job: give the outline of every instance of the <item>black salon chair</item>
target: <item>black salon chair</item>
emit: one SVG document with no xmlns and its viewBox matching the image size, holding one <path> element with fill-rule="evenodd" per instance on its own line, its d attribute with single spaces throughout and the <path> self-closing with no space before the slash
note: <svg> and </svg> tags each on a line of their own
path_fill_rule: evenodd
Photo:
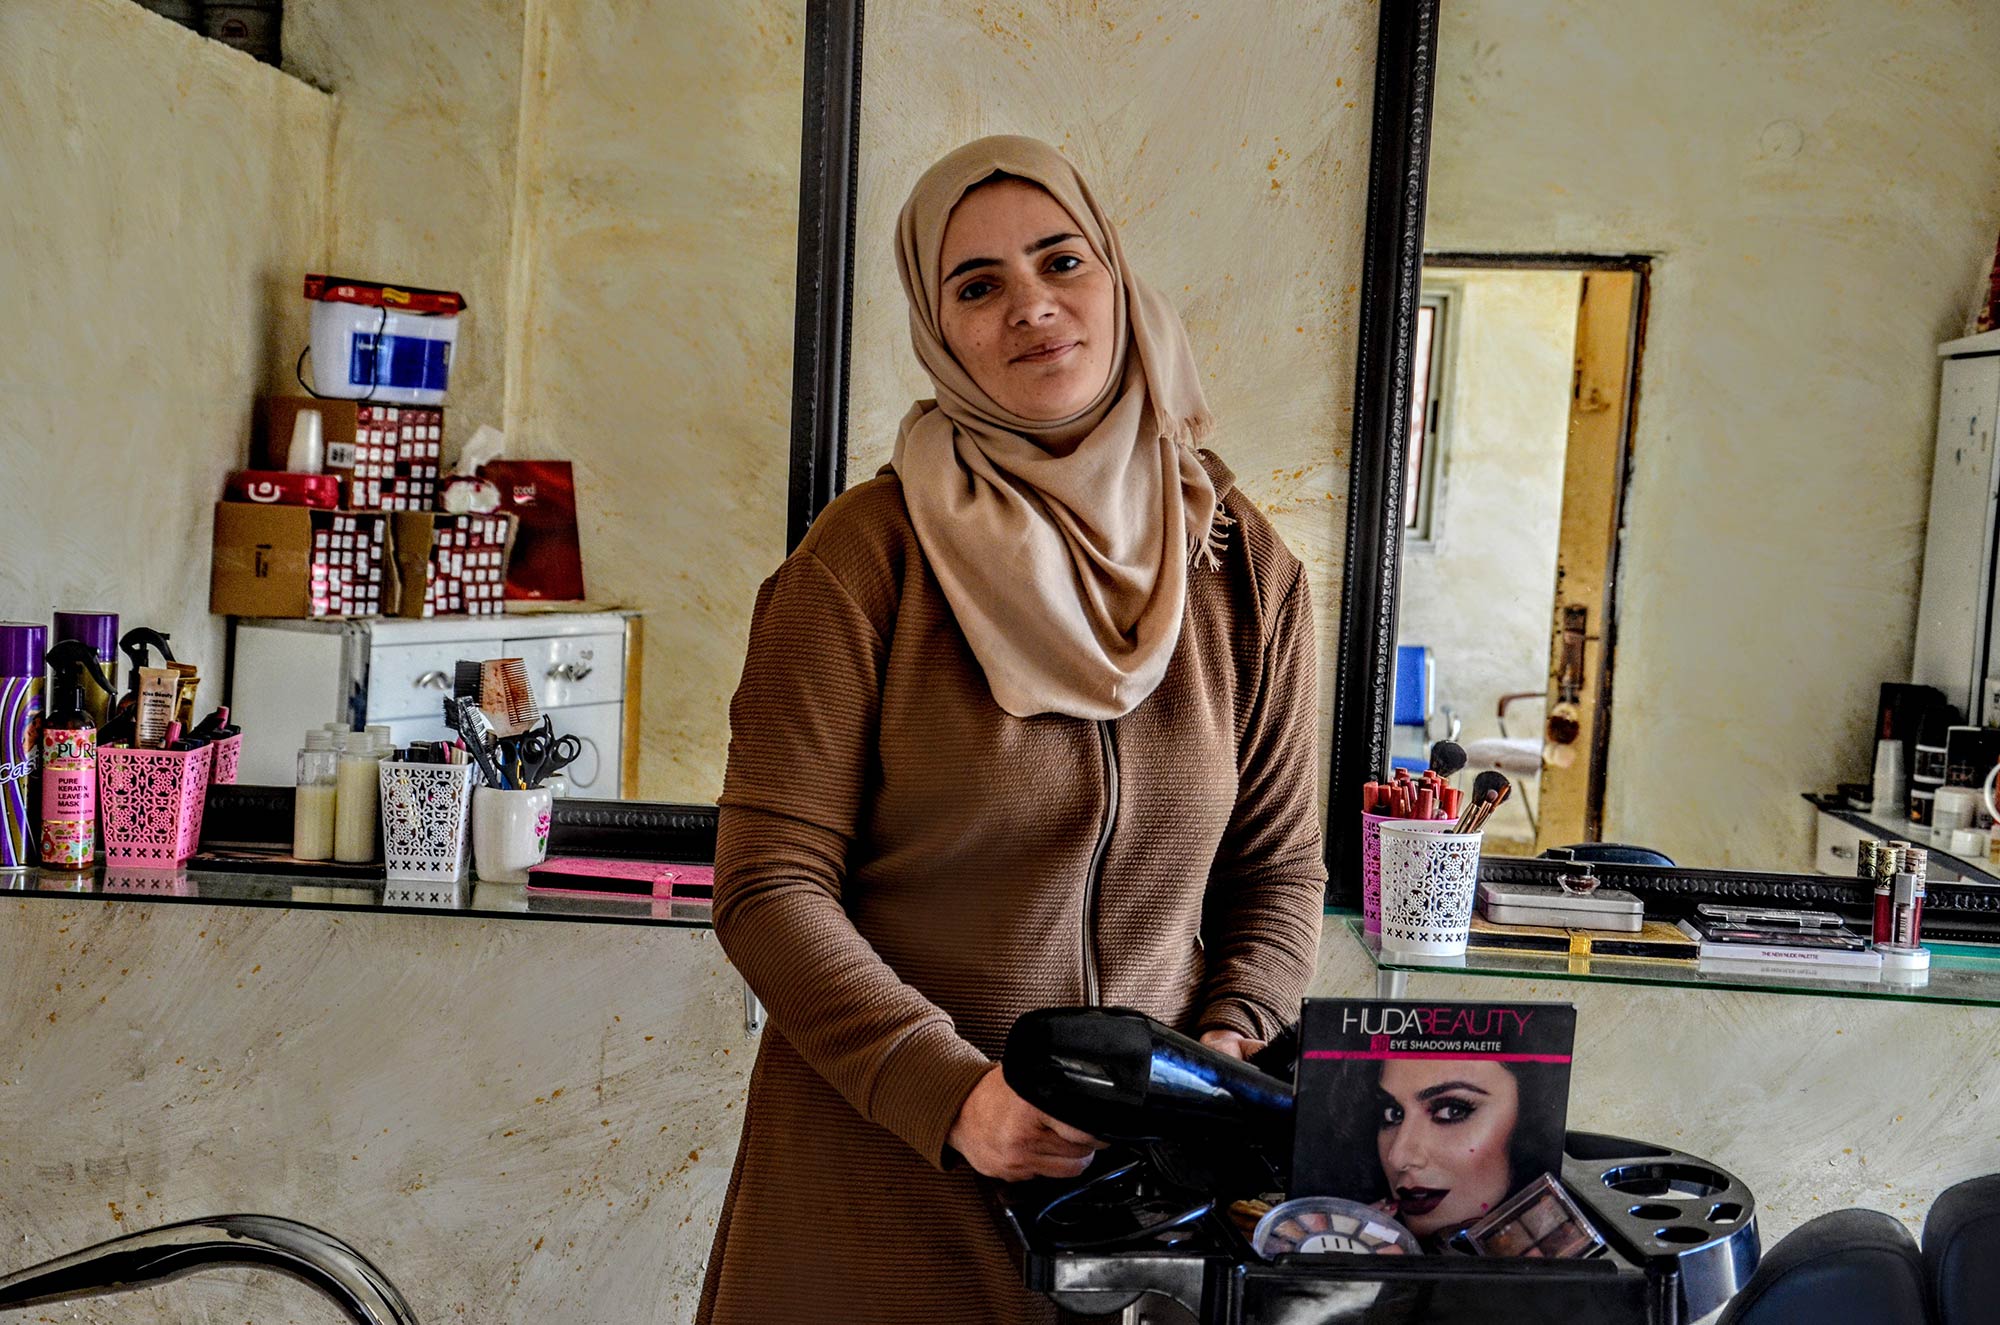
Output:
<svg viewBox="0 0 2000 1325">
<path fill-rule="evenodd" d="M 1941 1194 L 1932 1205 L 1924 1227 L 1922 1253 L 1935 1325 L 1985 1325 L 2000 1315 L 2000 1173 L 1962 1182 Z"/>
<path fill-rule="evenodd" d="M 1908 1230 L 1895 1218 L 1874 1210 L 1846 1209 L 1819 1216 L 1789 1233 L 1762 1259 L 1750 1280 L 1724 1311 L 1716 1325 L 1832 1325 L 1836 1322 L 1875 1325 L 1927 1325 L 1923 1255 Z M 1979 1319 L 1992 1320 L 1990 1311 Z"/>
</svg>

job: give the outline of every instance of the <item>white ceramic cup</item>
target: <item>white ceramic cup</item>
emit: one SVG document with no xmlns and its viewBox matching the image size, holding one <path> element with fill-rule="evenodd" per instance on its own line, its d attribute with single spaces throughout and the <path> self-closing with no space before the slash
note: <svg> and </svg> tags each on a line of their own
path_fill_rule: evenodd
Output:
<svg viewBox="0 0 2000 1325">
<path fill-rule="evenodd" d="M 526 871 L 546 858 L 553 797 L 546 787 L 512 791 L 482 785 L 474 789 L 472 801 L 472 840 L 477 878 L 487 882 L 521 884 L 527 882 Z"/>
</svg>

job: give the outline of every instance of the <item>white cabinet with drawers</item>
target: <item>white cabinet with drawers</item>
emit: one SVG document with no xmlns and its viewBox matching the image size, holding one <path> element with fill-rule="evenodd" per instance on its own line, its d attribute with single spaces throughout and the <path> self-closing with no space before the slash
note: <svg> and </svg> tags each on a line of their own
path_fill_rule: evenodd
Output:
<svg viewBox="0 0 2000 1325">
<path fill-rule="evenodd" d="M 304 731 L 336 719 L 354 725 L 387 724 L 397 745 L 449 737 L 442 713 L 457 660 L 520 657 L 556 730 L 579 737 L 584 752 L 565 774 L 574 796 L 614 799 L 637 792 L 626 780 L 638 760 L 626 733 L 636 731 L 639 697 L 637 665 L 640 621 L 636 612 L 591 612 L 454 618 L 317 621 L 242 619 L 233 624 L 230 689 L 232 716 L 245 732 L 238 779 L 249 784 L 291 785 Z"/>
</svg>

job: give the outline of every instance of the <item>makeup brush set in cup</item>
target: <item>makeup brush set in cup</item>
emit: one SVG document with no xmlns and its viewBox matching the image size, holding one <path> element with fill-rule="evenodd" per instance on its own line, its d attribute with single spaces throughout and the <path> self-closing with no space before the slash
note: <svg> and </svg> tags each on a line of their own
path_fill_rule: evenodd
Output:
<svg viewBox="0 0 2000 1325">
<path fill-rule="evenodd" d="M 1447 739 L 1431 746 L 1430 766 L 1419 775 L 1398 768 L 1390 778 L 1363 785 L 1363 919 L 1366 932 L 1378 935 L 1383 949 L 1414 955 L 1449 956 L 1464 953 L 1469 935 L 1483 824 L 1512 792 L 1506 775 L 1490 770 L 1479 773 L 1467 792 L 1451 782 L 1466 764 L 1465 751 Z"/>
</svg>

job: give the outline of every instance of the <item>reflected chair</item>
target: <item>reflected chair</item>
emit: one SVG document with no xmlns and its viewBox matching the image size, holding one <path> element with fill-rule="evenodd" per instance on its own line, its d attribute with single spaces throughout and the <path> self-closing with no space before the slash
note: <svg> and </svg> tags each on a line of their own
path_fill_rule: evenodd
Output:
<svg viewBox="0 0 2000 1325">
<path fill-rule="evenodd" d="M 1983 1325 L 2000 1317 L 2000 1173 L 1968 1180 L 1946 1190 L 1934 1201 L 1924 1224 L 1922 1253 L 1933 1316 L 1938 1325 Z"/>
<path fill-rule="evenodd" d="M 1457 739 L 1460 721 L 1446 709 L 1441 734 L 1435 720 L 1440 716 L 1435 704 L 1436 681 L 1433 654 L 1427 646 L 1398 644 L 1396 651 L 1390 754 L 1391 769 L 1406 769 L 1415 774 L 1429 768 L 1429 749 L 1435 739 Z"/>
<path fill-rule="evenodd" d="M 1761 1261 L 1750 1280 L 1723 1311 L 1716 1325 L 1832 1325 L 1836 1322 L 1875 1325 L 1927 1325 L 1923 1255 L 1908 1230 L 1895 1218 L 1875 1210 L 1845 1209 L 1819 1216 L 1787 1234 Z M 1990 1310 L 1980 1320 L 1993 1319 Z"/>
<path fill-rule="evenodd" d="M 1671 868 L 1677 863 L 1664 853 L 1652 848 L 1617 842 L 1582 842 L 1549 849 L 1540 854 L 1543 859 L 1571 860 L 1585 864 L 1608 864 Z"/>
<path fill-rule="evenodd" d="M 1509 709 L 1517 704 L 1546 699 L 1540 690 L 1502 695 L 1498 700 L 1496 714 L 1499 735 L 1464 742 L 1469 768 L 1492 768 L 1506 774 L 1515 782 L 1516 796 L 1527 818 L 1531 834 L 1540 833 L 1535 803 L 1539 792 L 1538 780 L 1542 769 L 1542 742 L 1539 734 L 1521 736 L 1509 733 L 1507 723 Z"/>
</svg>

